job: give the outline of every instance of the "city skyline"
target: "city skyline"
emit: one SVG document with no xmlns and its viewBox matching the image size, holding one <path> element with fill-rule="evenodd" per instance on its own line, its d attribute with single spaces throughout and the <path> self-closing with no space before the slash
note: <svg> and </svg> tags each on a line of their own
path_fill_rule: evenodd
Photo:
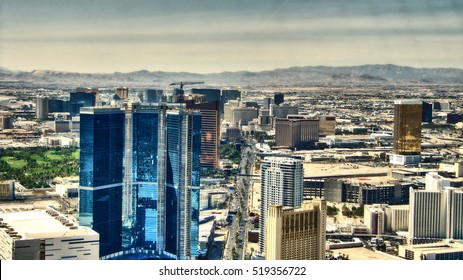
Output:
<svg viewBox="0 0 463 280">
<path fill-rule="evenodd" d="M 343 66 L 369 64 L 397 64 L 421 68 L 440 67 L 463 68 L 461 49 L 463 42 L 463 22 L 459 16 L 463 8 L 463 3 L 448 1 L 431 2 L 373 1 L 356 1 L 347 3 L 340 1 L 232 1 L 137 1 L 133 2 L 115 1 L 84 1 L 80 3 L 47 1 L 19 1 L 0 0 L 0 66 L 13 70 L 31 71 L 35 69 L 94 73 L 127 72 L 139 70 L 185 71 L 200 73 L 247 70 L 258 71 L 295 66 L 309 66 L 314 65 Z"/>
</svg>

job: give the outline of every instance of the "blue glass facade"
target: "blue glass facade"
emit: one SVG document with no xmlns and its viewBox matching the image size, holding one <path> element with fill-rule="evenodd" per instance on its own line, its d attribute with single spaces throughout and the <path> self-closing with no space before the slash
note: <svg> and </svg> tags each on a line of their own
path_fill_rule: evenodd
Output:
<svg viewBox="0 0 463 280">
<path fill-rule="evenodd" d="M 96 104 L 96 95 L 95 93 L 85 92 L 71 92 L 70 95 L 70 111 L 71 117 L 79 115 L 81 106 L 82 107 L 88 107 L 95 106 Z"/>
<path fill-rule="evenodd" d="M 177 256 L 181 254 L 180 227 L 181 222 L 180 217 L 181 211 L 184 201 L 181 196 L 185 190 L 183 181 L 181 183 L 182 177 L 180 173 L 182 172 L 181 165 L 182 164 L 180 156 L 182 153 L 186 153 L 185 146 L 182 145 L 182 139 L 184 135 L 182 127 L 182 121 L 184 116 L 180 114 L 173 114 L 171 113 L 167 115 L 166 123 L 167 153 L 166 178 L 166 242 L 165 249 L 167 253 Z"/>
<path fill-rule="evenodd" d="M 129 203 L 127 217 L 124 217 L 124 236 L 124 249 L 129 249 L 134 248 L 146 250 L 151 250 L 155 254 L 161 248 L 157 248 L 158 220 L 158 166 L 159 116 L 160 112 L 153 107 L 149 107 L 145 110 L 136 106 L 127 111 L 127 117 L 130 113 L 130 121 L 131 129 L 126 133 L 130 133 L 131 143 L 126 144 L 131 146 L 126 148 L 125 164 L 131 164 L 131 168 L 124 171 L 132 173 L 128 178 L 131 182 L 125 182 L 126 186 L 130 186 L 129 194 L 131 199 L 125 199 L 123 203 Z"/>
<path fill-rule="evenodd" d="M 193 258 L 198 255 L 199 222 L 199 194 L 201 138 L 201 117 L 199 112 L 186 111 L 183 106 L 178 110 L 168 110 L 167 104 L 162 103 L 158 105 L 129 104 L 125 111 L 110 108 L 111 114 L 96 113 L 86 113 L 97 108 L 84 108 L 81 113 L 81 187 L 81 224 L 90 226 L 100 233 L 102 247 L 101 256 L 121 251 L 125 254 L 134 254 L 141 253 L 148 258 L 160 257 L 165 258 L 186 259 Z M 104 220 L 104 225 L 96 226 Z M 113 246 L 103 249 L 107 245 Z"/>
<path fill-rule="evenodd" d="M 62 112 L 69 112 L 70 110 L 70 101 L 61 100 L 55 99 L 49 99 L 48 102 L 49 113 Z"/>
<path fill-rule="evenodd" d="M 167 114 L 166 136 L 167 140 L 166 191 L 166 252 L 176 256 L 180 259 L 189 258 L 193 258 L 198 255 L 199 215 L 199 184 L 200 162 L 201 132 L 201 117 L 199 113 L 188 113 L 181 111 L 174 113 L 171 112 Z M 185 223 L 187 228 L 184 227 Z"/>
<path fill-rule="evenodd" d="M 80 224 L 91 227 L 100 234 L 100 257 L 120 251 L 121 246 L 122 214 L 122 163 L 124 144 L 123 132 L 124 128 L 124 112 L 113 108 L 106 110 L 102 109 L 86 108 L 81 117 L 80 183 Z"/>
<path fill-rule="evenodd" d="M 199 225 L 200 203 L 200 174 L 201 166 L 200 162 L 201 150 L 201 135 L 202 131 L 201 126 L 201 115 L 195 114 L 191 116 L 192 120 L 192 176 L 191 183 L 192 187 L 191 198 L 191 241 L 191 256 L 197 257 L 199 254 L 198 250 L 199 244 Z"/>
<path fill-rule="evenodd" d="M 432 104 L 423 101 L 422 112 L 422 122 L 425 122 L 432 123 L 432 110 L 433 112 Z"/>
</svg>

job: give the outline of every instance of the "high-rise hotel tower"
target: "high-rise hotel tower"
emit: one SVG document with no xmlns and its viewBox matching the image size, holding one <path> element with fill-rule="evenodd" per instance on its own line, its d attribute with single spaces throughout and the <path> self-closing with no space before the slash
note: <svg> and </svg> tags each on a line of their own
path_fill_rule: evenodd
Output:
<svg viewBox="0 0 463 280">
<path fill-rule="evenodd" d="M 267 216 L 269 206 L 274 204 L 296 208 L 300 208 L 303 198 L 303 165 L 302 160 L 289 157 L 265 157 L 262 163 L 261 170 L 261 205 L 259 221 L 260 230 L 259 241 L 260 252 L 264 254 L 265 248 Z"/>
<path fill-rule="evenodd" d="M 326 200 L 315 199 L 311 203 L 307 202 L 302 203 L 301 208 L 284 207 L 280 205 L 270 205 L 266 219 L 266 245 L 265 256 L 266 260 L 325 260 L 326 230 Z"/>
<path fill-rule="evenodd" d="M 394 134 L 393 153 L 390 157 L 390 161 L 392 164 L 403 165 L 418 164 L 421 159 L 420 152 L 421 154 L 421 139 L 422 117 L 422 101 L 409 100 L 394 101 L 395 108 L 394 113 Z"/>
<path fill-rule="evenodd" d="M 121 222 L 122 210 L 123 157 L 124 151 L 124 111 L 119 108 L 111 107 L 104 108 L 96 107 L 86 107 L 81 109 L 80 156 L 80 192 L 79 219 L 80 225 L 90 227 L 100 234 L 100 257 L 121 251 L 121 234 L 122 226 Z"/>
<path fill-rule="evenodd" d="M 184 104 L 141 104 L 136 103 L 127 105 L 125 109 L 112 107 L 89 107 L 81 110 L 81 137 L 88 137 L 88 147 L 98 146 L 98 149 L 87 148 L 81 138 L 81 171 L 81 175 L 82 195 L 80 205 L 81 211 L 91 218 L 81 220 L 81 224 L 90 226 L 100 233 L 100 240 L 107 240 L 111 246 L 101 252 L 101 256 L 123 258 L 127 254 L 140 254 L 140 258 L 190 259 L 197 256 L 199 216 L 199 186 L 201 131 L 201 118 L 200 113 L 186 110 Z M 103 222 L 109 214 L 118 226 L 110 231 L 96 228 L 92 222 L 99 217 Z M 100 165 L 106 165 L 98 176 L 104 178 L 104 184 L 99 184 L 98 188 L 86 182 L 94 180 L 99 170 L 94 163 L 101 158 L 105 160 Z M 99 189 L 107 191 L 114 189 L 114 193 L 108 194 L 103 200 L 96 196 Z M 101 123 L 99 115 L 105 115 L 114 122 Z M 106 154 L 113 150 L 117 150 L 110 159 Z M 110 209 L 106 204 L 115 206 Z"/>
</svg>

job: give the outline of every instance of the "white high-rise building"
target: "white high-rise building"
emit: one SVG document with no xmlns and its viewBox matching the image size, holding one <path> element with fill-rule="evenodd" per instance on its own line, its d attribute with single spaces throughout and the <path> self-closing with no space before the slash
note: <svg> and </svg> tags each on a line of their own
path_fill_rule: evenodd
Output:
<svg viewBox="0 0 463 280">
<path fill-rule="evenodd" d="M 288 115 L 297 115 L 299 114 L 299 110 L 298 106 L 293 106 L 287 103 L 283 103 L 279 105 L 276 104 L 270 105 L 270 115 L 276 118 L 279 118 L 286 119 Z"/>
<path fill-rule="evenodd" d="M 410 189 L 410 207 L 409 230 L 410 238 L 442 238 L 463 239 L 463 190 L 448 187 L 443 190 L 416 190 Z"/>
<path fill-rule="evenodd" d="M 224 121 L 227 122 L 232 123 L 232 109 L 240 106 L 240 101 L 239 99 L 237 100 L 230 100 L 228 103 L 224 104 Z"/>
<path fill-rule="evenodd" d="M 444 195 L 442 191 L 429 191 L 413 190 L 411 187 L 410 192 L 410 207 L 409 230 L 409 234 L 411 238 L 445 238 L 446 232 L 445 223 L 446 225 Z"/>
<path fill-rule="evenodd" d="M 390 231 L 408 231 L 409 221 L 409 205 L 399 205 L 377 204 L 371 205 L 364 205 L 364 223 L 369 230 L 370 234 L 383 234 Z"/>
<path fill-rule="evenodd" d="M 396 205 L 392 206 L 388 206 L 386 209 L 386 229 L 392 231 L 408 231 L 409 221 L 409 211 L 410 213 L 409 205 Z"/>
<path fill-rule="evenodd" d="M 447 238 L 463 240 L 463 189 L 446 188 L 447 204 L 446 206 L 447 210 Z"/>
<path fill-rule="evenodd" d="M 261 167 L 261 205 L 259 223 L 260 227 L 259 244 L 261 253 L 264 253 L 265 247 L 265 232 L 266 218 L 269 205 L 273 204 L 298 208 L 300 207 L 303 199 L 303 165 L 302 160 L 288 157 L 266 157 L 263 161 Z"/>
<path fill-rule="evenodd" d="M 430 172 L 426 174 L 426 190 L 431 190 L 429 191 L 436 190 L 442 190 L 447 187 L 450 187 L 451 180 L 440 175 L 436 172 Z"/>
<path fill-rule="evenodd" d="M 385 209 L 387 205 L 378 204 L 375 204 L 371 205 L 365 205 L 364 208 L 364 223 L 367 227 L 369 230 L 371 234 L 376 234 L 380 235 L 384 234 L 385 229 L 386 225 L 386 213 Z"/>
<path fill-rule="evenodd" d="M 235 107 L 231 109 L 231 124 L 234 125 L 238 124 L 243 125 L 248 125 L 249 123 L 250 122 L 258 117 L 258 111 L 256 108 L 250 107 Z"/>
</svg>

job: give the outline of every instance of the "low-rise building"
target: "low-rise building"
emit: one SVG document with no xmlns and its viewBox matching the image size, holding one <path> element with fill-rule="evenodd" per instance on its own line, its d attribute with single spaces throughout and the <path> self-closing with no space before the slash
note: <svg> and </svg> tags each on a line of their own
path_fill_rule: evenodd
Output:
<svg viewBox="0 0 463 280">
<path fill-rule="evenodd" d="M 79 178 L 77 177 L 75 178 L 65 178 L 60 181 L 60 182 L 55 184 L 55 191 L 62 197 L 67 197 L 69 198 L 78 197 L 79 189 Z"/>
<path fill-rule="evenodd" d="M 0 260 L 97 260 L 99 256 L 99 234 L 88 227 L 79 226 L 74 223 L 54 209 L 50 208 L 46 210 L 38 210 L 0 213 Z"/>
<path fill-rule="evenodd" d="M 237 127 L 227 127 L 223 136 L 221 137 L 231 142 L 236 142 L 241 140 L 241 129 Z"/>
<path fill-rule="evenodd" d="M 398 205 L 392 206 L 385 204 L 374 204 L 372 205 L 364 205 L 364 223 L 368 229 L 368 233 L 373 234 L 383 234 L 386 232 L 408 231 L 409 211 L 409 205 Z"/>
<path fill-rule="evenodd" d="M 0 181 L 0 200 L 14 200 L 15 198 L 15 181 L 13 180 L 9 180 L 11 181 Z"/>
<path fill-rule="evenodd" d="M 66 120 L 55 120 L 54 125 L 54 131 L 57 133 L 61 133 L 70 132 L 70 121 Z"/>
<path fill-rule="evenodd" d="M 463 260 L 463 244 L 461 243 L 450 240 L 447 239 L 441 242 L 435 243 L 426 244 L 408 245 L 399 245 L 399 256 L 408 260 Z"/>
<path fill-rule="evenodd" d="M 12 129 L 14 128 L 13 123 L 13 114 L 9 112 L 0 112 L 0 129 Z"/>
</svg>

